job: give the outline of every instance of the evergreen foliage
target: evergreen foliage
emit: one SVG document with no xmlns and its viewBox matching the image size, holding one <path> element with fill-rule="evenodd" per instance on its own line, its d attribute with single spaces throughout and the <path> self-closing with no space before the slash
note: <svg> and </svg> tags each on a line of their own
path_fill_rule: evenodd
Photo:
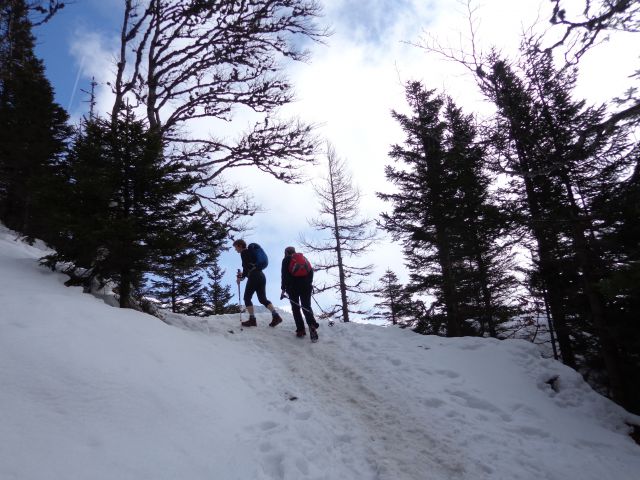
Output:
<svg viewBox="0 0 640 480">
<path fill-rule="evenodd" d="M 87 269 L 86 279 L 97 278 L 103 282 L 108 280 L 117 281 L 121 307 L 130 306 L 131 295 L 141 291 L 146 273 L 161 270 L 160 266 L 169 251 L 175 252 L 178 248 L 190 246 L 188 240 L 194 236 L 187 227 L 195 199 L 181 196 L 192 181 L 191 177 L 178 172 L 176 167 L 164 161 L 159 138 L 129 111 L 122 119 L 113 122 L 95 117 L 85 120 L 78 134 L 64 167 L 68 188 L 61 192 L 65 197 L 59 221 L 63 235 L 58 243 L 56 260 L 70 262 L 76 267 Z"/>
<path fill-rule="evenodd" d="M 0 0 L 0 222 L 31 239 L 40 237 L 56 249 L 48 264 L 62 266 L 72 277 L 68 284 L 84 284 L 86 291 L 109 282 L 115 284 L 121 307 L 138 307 L 143 295 L 151 295 L 172 312 L 201 315 L 237 312 L 230 286 L 223 286 L 219 256 L 229 232 L 240 228 L 238 219 L 256 211 L 239 187 L 228 185 L 223 177 L 228 168 L 251 166 L 289 183 L 301 181 L 296 169 L 312 161 L 318 146 L 310 125 L 277 118 L 279 108 L 293 101 L 292 86 L 283 75 L 284 60 L 304 61 L 301 38 L 319 41 L 327 34 L 313 23 L 322 11 L 314 0 L 258 0 L 246 3 L 205 1 L 151 0 L 146 4 L 124 0 L 121 46 L 114 79 L 108 80 L 115 98 L 109 119 L 95 114 L 93 92 L 91 113 L 72 134 L 66 112 L 56 103 L 41 61 L 34 56 L 33 27 L 48 20 L 65 5 L 59 1 Z M 449 98 L 426 89 L 420 82 L 407 82 L 406 95 L 411 114 L 392 113 L 406 134 L 404 145 L 393 145 L 385 175 L 397 191 L 377 194 L 394 206 L 392 212 L 382 214 L 382 225 L 403 247 L 411 281 L 404 287 L 390 268 L 375 291 L 377 313 L 372 316 L 426 334 L 507 336 L 510 320 L 522 313 L 525 302 L 548 317 L 550 330 L 556 334 L 562 360 L 630 410 L 640 412 L 640 324 L 640 145 L 634 135 L 640 122 L 640 104 L 635 87 L 610 106 L 590 106 L 572 96 L 578 73 L 572 66 L 610 29 L 639 32 L 639 3 L 626 0 L 588 2 L 581 18 L 569 15 L 562 0 L 553 0 L 552 22 L 566 34 L 546 49 L 540 40 L 525 39 L 519 60 L 511 62 L 494 52 L 480 59 L 473 55 L 460 61 L 473 71 L 483 93 L 496 106 L 496 114 L 479 136 L 476 124 Z M 338 299 L 327 314 L 346 322 L 359 309 L 360 295 L 373 292 L 365 281 L 373 266 L 357 266 L 356 260 L 375 240 L 370 221 L 359 216 L 360 197 L 342 160 L 329 145 L 327 181 L 316 188 L 321 210 L 311 226 L 329 237 L 320 243 L 303 242 L 311 251 L 327 255 L 314 269 L 332 274 L 318 290 L 335 292 Z M 260 118 L 235 140 L 188 133 L 192 120 L 233 121 L 238 107 L 249 108 Z M 567 65 L 556 67 L 552 52 L 565 46 Z M 514 248 L 529 253 L 529 264 L 515 263 Z M 136 115 L 131 105 L 144 108 L 144 120 Z"/>
<path fill-rule="evenodd" d="M 443 313 L 446 319 L 443 330 L 434 332 L 451 336 L 488 333 L 497 336 L 496 325 L 515 312 L 508 296 L 518 284 L 508 272 L 511 263 L 509 251 L 496 242 L 507 221 L 496 207 L 490 204 L 487 191 L 489 182 L 483 171 L 485 153 L 475 139 L 476 134 L 471 117 L 463 115 L 451 100 L 427 90 L 418 82 L 409 82 L 406 87 L 407 99 L 412 111 L 411 116 L 393 112 L 393 116 L 401 125 L 406 135 L 405 145 L 392 147 L 390 157 L 398 162 L 399 166 L 386 166 L 385 175 L 397 188 L 397 193 L 379 195 L 382 199 L 393 202 L 393 212 L 382 214 L 383 227 L 404 243 L 405 257 L 411 274 L 410 291 L 435 295 L 438 311 L 428 316 L 439 320 L 438 312 Z"/>
<path fill-rule="evenodd" d="M 399 282 L 397 275 L 392 270 L 387 269 L 379 282 L 379 287 L 372 295 L 381 300 L 374 305 L 375 313 L 369 317 L 373 320 L 383 320 L 393 325 L 402 324 L 405 319 L 410 319 L 418 313 L 413 307 L 411 296 Z"/>
<path fill-rule="evenodd" d="M 609 281 L 630 266 L 616 267 L 615 250 L 619 248 L 602 240 L 611 238 L 607 225 L 627 208 L 626 196 L 610 196 L 625 190 L 624 174 L 637 165 L 636 146 L 629 142 L 631 130 L 623 125 L 600 130 L 606 116 L 604 108 L 585 107 L 585 102 L 572 99 L 576 73 L 571 69 L 556 69 L 550 53 L 541 52 L 535 44 L 524 50 L 521 64 L 516 68 L 494 56 L 492 72 L 486 77 L 485 92 L 499 108 L 493 144 L 506 161 L 503 166 L 518 184 L 515 189 L 525 211 L 522 217 L 536 245 L 535 261 L 557 335 L 563 361 L 583 371 L 586 375 L 598 377 L 598 371 L 606 371 L 607 388 L 615 400 L 626 404 L 635 394 L 625 378 L 637 378 L 638 366 L 635 350 L 629 350 L 630 343 L 637 345 L 637 328 L 624 329 L 624 316 L 613 298 L 619 294 L 622 299 L 629 291 L 623 287 L 616 293 L 608 289 L 617 283 Z M 619 333 L 626 329 L 624 337 Z"/>
<path fill-rule="evenodd" d="M 200 316 L 210 314 L 209 293 L 207 287 L 207 268 L 216 265 L 217 260 L 227 233 L 226 227 L 206 215 L 206 211 L 199 209 L 182 213 L 174 225 L 167 225 L 168 229 L 162 234 L 161 246 L 149 279 L 151 286 L 149 293 L 159 299 L 174 312 Z"/>
<path fill-rule="evenodd" d="M 240 310 L 238 304 L 229 304 L 234 297 L 230 285 L 223 285 L 222 281 L 225 271 L 221 269 L 216 258 L 207 271 L 209 280 L 209 284 L 206 292 L 207 296 L 207 315 L 218 315 L 230 313 L 238 313 Z"/>
<path fill-rule="evenodd" d="M 54 102 L 52 87 L 45 76 L 43 64 L 34 54 L 34 42 L 28 4 L 22 0 L 12 0 L 0 3 L 0 219 L 6 226 L 19 232 L 30 238 L 38 237 L 49 241 L 55 234 L 55 229 L 50 220 L 53 205 L 50 201 L 50 195 L 60 187 L 59 164 L 63 159 L 67 141 L 71 133 L 66 112 Z"/>
</svg>

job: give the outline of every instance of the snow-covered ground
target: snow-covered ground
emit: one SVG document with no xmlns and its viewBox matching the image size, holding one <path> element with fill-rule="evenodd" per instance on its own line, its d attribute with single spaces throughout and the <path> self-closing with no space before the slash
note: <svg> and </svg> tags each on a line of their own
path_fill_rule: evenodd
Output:
<svg viewBox="0 0 640 480">
<path fill-rule="evenodd" d="M 268 328 L 268 316 L 259 316 L 259 327 L 240 330 L 238 315 L 200 319 L 171 315 L 166 319 L 171 325 L 142 313 L 114 308 L 76 288 L 63 287 L 64 277 L 37 266 L 43 251 L 15 241 L 10 232 L 0 226 L 0 480 L 135 480 L 384 479 L 395 480 L 506 479 L 592 479 L 635 480 L 640 478 L 640 447 L 629 438 L 626 423 L 640 421 L 590 389 L 576 372 L 554 361 L 541 358 L 534 346 L 525 342 L 469 338 L 451 339 L 417 335 L 409 331 L 362 324 L 321 325 L 319 344 L 295 338 L 290 315 L 277 329 Z M 548 382 L 557 376 L 556 392 Z"/>
</svg>

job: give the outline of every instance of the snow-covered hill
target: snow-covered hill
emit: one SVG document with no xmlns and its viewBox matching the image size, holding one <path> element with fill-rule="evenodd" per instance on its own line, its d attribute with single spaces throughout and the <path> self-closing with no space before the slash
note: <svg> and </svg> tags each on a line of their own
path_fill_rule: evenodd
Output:
<svg viewBox="0 0 640 480">
<path fill-rule="evenodd" d="M 294 337 L 291 317 L 275 329 L 267 327 L 268 318 L 260 316 L 258 328 L 240 330 L 238 316 L 197 319 L 172 315 L 165 322 L 141 313 L 113 308 L 75 288 L 63 287 L 64 278 L 37 265 L 41 250 L 15 241 L 10 232 L 0 226 L 0 480 L 131 480 L 387 479 L 391 480 L 498 479 L 592 479 L 637 480 L 640 470 L 640 448 L 629 437 L 626 423 L 640 420 L 591 390 L 574 371 L 556 362 L 540 358 L 535 347 L 524 342 L 469 338 L 453 339 L 420 336 L 409 331 L 358 324 L 321 325 L 319 344 Z"/>
</svg>

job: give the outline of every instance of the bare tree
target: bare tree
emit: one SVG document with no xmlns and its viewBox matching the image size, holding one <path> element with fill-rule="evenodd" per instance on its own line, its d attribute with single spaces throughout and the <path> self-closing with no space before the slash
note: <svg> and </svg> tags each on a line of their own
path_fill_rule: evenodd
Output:
<svg viewBox="0 0 640 480">
<path fill-rule="evenodd" d="M 560 39 L 547 48 L 552 49 L 562 46 L 567 49 L 566 59 L 572 63 L 577 62 L 583 54 L 587 52 L 590 48 L 600 42 L 606 35 L 612 31 L 640 32 L 640 3 L 635 0 L 585 0 L 583 10 L 577 13 L 568 11 L 564 6 L 565 2 L 561 0 L 551 0 L 553 10 L 550 22 L 564 29 Z"/>
<path fill-rule="evenodd" d="M 329 32 L 316 26 L 315 21 L 322 12 L 316 0 L 248 0 L 238 1 L 216 0 L 151 0 L 144 2 L 126 0 L 115 80 L 111 85 L 115 98 L 112 114 L 116 118 L 123 109 L 125 100 L 144 108 L 151 129 L 160 133 L 166 147 L 166 156 L 198 179 L 196 192 L 203 206 L 207 204 L 217 211 L 226 210 L 233 216 L 252 213 L 256 210 L 247 202 L 236 202 L 241 193 L 237 187 L 226 185 L 220 176 L 231 167 L 254 166 L 286 182 L 299 182 L 298 167 L 313 160 L 317 145 L 310 126 L 299 121 L 277 119 L 277 109 L 293 101 L 292 86 L 282 72 L 286 61 L 304 61 L 309 53 L 299 47 L 310 41 L 321 41 Z M 212 134 L 194 135 L 190 128 L 196 120 L 215 121 L 217 126 L 232 123 L 243 110 L 253 112 L 258 118 L 250 128 L 235 140 Z"/>
<path fill-rule="evenodd" d="M 356 308 L 362 301 L 355 296 L 372 292 L 364 279 L 372 272 L 372 265 L 356 266 L 350 261 L 365 253 L 376 237 L 372 220 L 361 218 L 359 214 L 360 192 L 353 184 L 352 179 L 347 170 L 345 160 L 338 157 L 333 146 L 327 144 L 327 163 L 328 171 L 323 184 L 313 186 L 320 201 L 319 217 L 310 221 L 310 225 L 317 231 L 326 233 L 327 238 L 318 242 L 303 240 L 304 246 L 312 251 L 324 254 L 323 262 L 315 264 L 315 271 L 324 271 L 332 274 L 333 279 L 318 288 L 319 292 L 335 290 L 340 294 L 340 301 L 331 307 L 326 315 L 348 322 L 350 313 L 362 314 L 367 312 Z"/>
<path fill-rule="evenodd" d="M 522 51 L 551 53 L 554 49 L 565 48 L 565 64 L 564 68 L 575 71 L 577 63 L 583 54 L 599 42 L 601 38 L 612 31 L 640 32 L 640 2 L 633 0 L 585 0 L 585 8 L 582 13 L 583 20 L 571 19 L 562 7 L 562 0 L 552 0 L 554 7 L 551 22 L 564 27 L 565 31 L 561 39 L 550 45 L 545 31 L 542 35 L 534 33 L 532 26 L 522 33 Z M 470 72 L 481 91 L 487 91 L 493 88 L 488 78 L 496 58 L 503 56 L 494 46 L 485 52 L 480 48 L 478 38 L 478 7 L 474 0 L 459 0 L 467 9 L 469 47 L 453 47 L 440 43 L 437 38 L 427 34 L 417 43 L 407 42 L 430 53 L 434 53 L 449 61 L 456 62 Z M 640 99 L 637 88 L 631 87 L 622 98 L 614 98 L 610 104 L 620 107 L 615 111 L 610 113 L 598 122 L 581 132 L 579 141 L 583 146 L 592 139 L 610 135 L 618 129 L 640 124 Z M 640 69 L 632 76 L 640 79 Z"/>
<path fill-rule="evenodd" d="M 32 23 L 34 27 L 47 23 L 57 12 L 65 7 L 65 3 L 58 0 L 47 0 L 45 1 L 37 0 L 35 1 L 26 2 L 27 7 L 32 14 Z"/>
<path fill-rule="evenodd" d="M 563 50 L 566 64 L 570 66 L 577 64 L 585 53 L 598 44 L 608 40 L 608 35 L 615 32 L 640 33 L 640 3 L 636 0 L 585 0 L 583 9 L 579 12 L 568 11 L 564 6 L 565 0 L 552 0 L 553 10 L 550 22 L 558 28 L 563 29 L 560 38 L 546 47 L 546 51 Z M 591 129 L 596 133 L 602 132 L 609 133 L 621 124 L 640 121 L 640 97 L 636 88 L 632 87 L 627 90 L 624 97 L 614 99 L 612 103 L 625 107 L 610 115 L 604 122 Z M 639 79 L 640 70 L 637 70 L 633 76 Z M 543 43 L 542 38 L 537 41 Z"/>
</svg>

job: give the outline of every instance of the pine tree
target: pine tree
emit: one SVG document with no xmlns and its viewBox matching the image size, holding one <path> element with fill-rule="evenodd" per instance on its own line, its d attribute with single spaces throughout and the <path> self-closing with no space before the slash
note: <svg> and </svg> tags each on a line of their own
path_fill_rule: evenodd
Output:
<svg viewBox="0 0 640 480">
<path fill-rule="evenodd" d="M 489 194 L 490 181 L 487 170 L 488 160 L 484 147 L 478 142 L 476 129 L 472 116 L 465 116 L 462 111 L 449 100 L 444 106 L 443 117 L 447 125 L 447 134 L 444 140 L 446 152 L 445 167 L 453 173 L 449 181 L 456 187 L 455 199 L 450 200 L 448 208 L 453 209 L 460 232 L 458 238 L 461 258 L 465 258 L 466 267 L 459 270 L 458 291 L 464 300 L 461 304 L 464 318 L 476 318 L 478 334 L 497 337 L 500 331 L 499 324 L 505 322 L 520 312 L 520 306 L 515 299 L 519 283 L 513 273 L 515 268 L 512 249 L 503 234 L 509 222 L 508 215 L 497 206 Z"/>
<path fill-rule="evenodd" d="M 416 314 L 411 297 L 411 296 L 398 281 L 397 275 L 392 270 L 388 269 L 379 281 L 380 287 L 372 294 L 381 301 L 375 304 L 376 313 L 369 318 L 374 320 L 383 320 L 395 325 L 401 323 L 402 319 L 410 317 Z"/>
<path fill-rule="evenodd" d="M 74 143 L 64 167 L 68 188 L 61 221 L 63 234 L 57 245 L 58 252 L 56 259 L 70 262 L 89 271 L 88 278 L 115 281 L 118 286 L 121 307 L 132 306 L 132 296 L 142 290 L 145 274 L 154 270 L 162 252 L 185 240 L 171 232 L 184 232 L 185 219 L 194 206 L 195 199 L 180 196 L 193 180 L 188 175 L 178 172 L 176 166 L 164 161 L 161 142 L 129 111 L 117 124 L 117 129 L 113 129 L 113 122 L 96 117 L 86 120 Z"/>
<path fill-rule="evenodd" d="M 212 315 L 219 315 L 227 313 L 234 313 L 237 309 L 238 305 L 228 305 L 234 296 L 229 285 L 223 285 L 222 282 L 225 272 L 219 265 L 216 258 L 212 265 L 207 271 L 210 282 L 207 291 L 207 314 Z"/>
<path fill-rule="evenodd" d="M 156 255 L 149 280 L 151 286 L 149 293 L 160 300 L 174 312 L 200 316 L 211 314 L 210 296 L 211 292 L 207 285 L 210 269 L 215 269 L 227 232 L 224 226 L 203 215 L 203 209 L 189 212 L 186 223 L 173 225 L 170 229 L 165 229 L 157 245 Z"/>
<path fill-rule="evenodd" d="M 549 306 L 556 330 L 563 360 L 568 365 L 575 366 L 575 354 L 570 339 L 570 311 L 565 299 L 571 295 L 569 287 L 574 281 L 568 278 L 572 271 L 565 266 L 573 261 L 573 256 L 564 248 L 565 228 L 555 220 L 562 196 L 561 186 L 549 179 L 544 165 L 540 163 L 540 156 L 546 154 L 537 146 L 544 143 L 540 129 L 536 129 L 537 115 L 535 101 L 527 93 L 523 81 L 516 76 L 506 62 L 496 61 L 489 79 L 493 84 L 487 95 L 499 106 L 500 114 L 497 119 L 492 143 L 498 152 L 512 161 L 508 166 L 508 171 L 514 173 L 521 182 L 512 179 L 510 187 L 520 200 L 518 208 L 536 243 L 536 255 Z"/>
<path fill-rule="evenodd" d="M 153 270 L 160 278 L 156 280 L 152 279 L 149 293 L 158 300 L 163 308 L 168 308 L 173 312 L 196 316 L 204 314 L 205 308 L 205 291 L 197 263 L 197 256 L 192 252 L 179 248 L 174 255 L 165 259 L 164 266 Z M 161 262 L 156 259 L 157 264 Z"/>
<path fill-rule="evenodd" d="M 389 156 L 400 163 L 399 167 L 387 166 L 385 170 L 387 177 L 399 190 L 393 194 L 378 194 L 382 199 L 393 202 L 394 212 L 382 215 L 384 228 L 404 242 L 404 249 L 411 280 L 408 288 L 413 292 L 430 293 L 436 297 L 436 304 L 444 313 L 446 324 L 443 331 L 429 329 L 452 337 L 470 333 L 484 333 L 485 328 L 494 336 L 499 311 L 508 309 L 508 294 L 516 284 L 506 270 L 509 266 L 508 252 L 496 246 L 496 241 L 505 221 L 487 199 L 488 182 L 483 173 L 484 153 L 477 143 L 471 117 L 464 116 L 451 100 L 427 90 L 418 82 L 409 82 L 406 87 L 407 99 L 412 110 L 411 116 L 393 112 L 393 116 L 402 126 L 406 134 L 405 146 L 393 146 Z M 430 315 L 424 318 L 434 319 L 440 325 L 440 315 L 429 309 Z"/>
<path fill-rule="evenodd" d="M 600 227 L 594 216 L 593 201 L 604 190 L 610 191 L 619 181 L 619 173 L 629 165 L 627 135 L 622 127 L 600 130 L 604 117 L 603 108 L 586 108 L 583 102 L 573 100 L 571 93 L 575 83 L 575 70 L 555 68 L 550 54 L 544 53 L 534 43 L 523 52 L 519 78 L 512 67 L 502 60 L 495 60 L 489 79 L 488 94 L 496 104 L 503 135 L 511 149 L 506 154 L 509 170 L 518 176 L 524 187 L 520 192 L 528 210 L 528 225 L 537 243 L 537 259 L 564 362 L 573 366 L 577 365 L 574 351 L 579 350 L 581 357 L 599 355 L 606 369 L 609 385 L 614 399 L 624 402 L 626 388 L 620 365 L 620 339 L 615 336 L 618 313 L 602 294 L 602 281 L 610 275 L 606 249 L 601 241 Z"/>
<path fill-rule="evenodd" d="M 630 156 L 636 161 L 631 175 L 614 188 L 603 191 L 601 196 L 595 199 L 593 211 L 602 220 L 603 237 L 602 235 L 603 248 L 607 253 L 606 259 L 611 268 L 608 275 L 600 282 L 600 288 L 607 303 L 615 313 L 615 337 L 620 353 L 620 366 L 625 385 L 629 386 L 625 390 L 627 408 L 634 413 L 640 413 L 640 392 L 632 386 L 640 384 L 640 325 L 638 325 L 637 316 L 640 309 L 640 222 L 637 221 L 640 216 L 640 159 L 636 153 Z"/>
<path fill-rule="evenodd" d="M 56 228 L 50 221 L 51 206 L 50 195 L 57 190 L 62 182 L 57 169 L 66 149 L 66 143 L 71 133 L 66 112 L 54 102 L 52 88 L 45 76 L 43 64 L 34 54 L 34 42 L 28 4 L 22 0 L 11 0 L 0 3 L 0 218 L 7 226 L 20 232 L 31 238 L 38 237 L 49 241 L 56 233 Z"/>
</svg>

